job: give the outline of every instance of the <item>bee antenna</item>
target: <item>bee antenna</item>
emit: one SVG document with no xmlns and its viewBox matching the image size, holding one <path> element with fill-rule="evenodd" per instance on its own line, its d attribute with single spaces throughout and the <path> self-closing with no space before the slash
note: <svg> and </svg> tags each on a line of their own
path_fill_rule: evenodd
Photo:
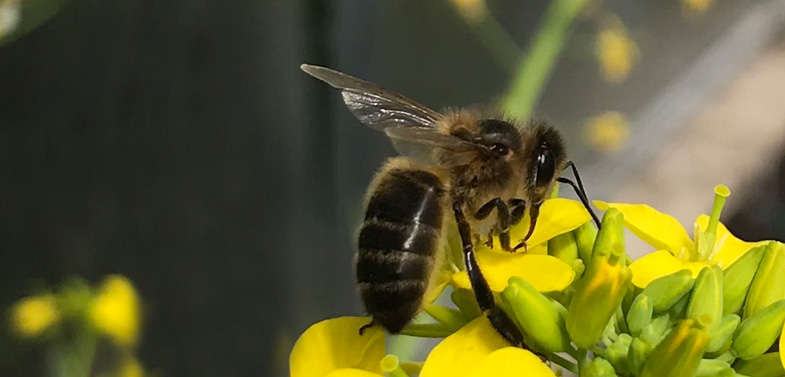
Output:
<svg viewBox="0 0 785 377">
<path fill-rule="evenodd" d="M 598 217 L 593 210 L 588 199 L 587 195 L 578 171 L 576 166 L 572 161 L 568 161 L 566 165 L 564 170 L 570 167 L 577 182 L 577 184 L 571 180 L 564 177 L 560 177 L 556 180 L 559 182 L 569 184 L 574 190 L 584 206 L 590 214 L 597 227 L 601 229 L 601 223 Z"/>
</svg>

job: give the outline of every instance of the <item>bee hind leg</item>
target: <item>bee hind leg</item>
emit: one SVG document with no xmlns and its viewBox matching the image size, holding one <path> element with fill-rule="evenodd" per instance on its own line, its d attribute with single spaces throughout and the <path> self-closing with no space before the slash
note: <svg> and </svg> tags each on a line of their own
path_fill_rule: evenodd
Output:
<svg viewBox="0 0 785 377">
<path fill-rule="evenodd" d="M 474 254 L 474 249 L 471 239 L 471 231 L 470 226 L 463 213 L 460 203 L 454 202 L 453 208 L 461 239 L 463 248 L 464 259 L 474 295 L 479 307 L 485 314 L 496 331 L 506 340 L 513 345 L 518 346 L 523 346 L 523 337 L 520 331 L 509 316 L 500 307 L 496 306 L 493 294 L 479 267 Z"/>
<path fill-rule="evenodd" d="M 377 324 L 375 320 L 374 319 L 370 319 L 372 320 L 368 323 L 360 327 L 358 331 L 359 335 L 364 335 L 364 333 L 366 330 L 376 326 Z"/>
</svg>

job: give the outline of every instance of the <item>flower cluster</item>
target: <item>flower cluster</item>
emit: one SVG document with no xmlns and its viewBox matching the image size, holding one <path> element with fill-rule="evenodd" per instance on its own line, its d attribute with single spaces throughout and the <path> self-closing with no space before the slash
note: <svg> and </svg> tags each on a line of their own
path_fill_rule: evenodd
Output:
<svg viewBox="0 0 785 377">
<path fill-rule="evenodd" d="M 769 351 L 781 334 L 785 320 L 785 245 L 777 241 L 743 242 L 731 234 L 718 220 L 729 189 L 718 185 L 712 214 L 697 217 L 692 239 L 676 220 L 645 205 L 595 202 L 605 212 L 600 231 L 589 222 L 590 216 L 578 202 L 558 198 L 546 200 L 528 252 L 508 253 L 477 244 L 477 260 L 500 306 L 508 313 L 525 337 L 525 348 L 512 347 L 504 341 L 473 302 L 469 281 L 454 253 L 446 253 L 449 257 L 438 292 L 448 285 L 453 305 L 441 306 L 427 301 L 423 309 L 432 320 L 415 322 L 402 331 L 406 335 L 444 338 L 422 362 L 403 362 L 385 351 L 385 332 L 373 327 L 360 336 L 358 329 L 369 322 L 367 317 L 346 317 L 331 319 L 313 325 L 299 338 L 290 356 L 291 377 L 330 376 L 507 376 L 556 376 L 565 370 L 581 376 L 785 376 L 784 360 L 778 351 Z M 625 251 L 624 234 L 625 227 L 658 250 L 633 262 Z M 512 232 L 514 237 L 526 232 L 526 220 Z"/>
<path fill-rule="evenodd" d="M 21 339 L 36 341 L 44 346 L 56 375 L 72 376 L 140 377 L 144 375 L 144 370 L 133 354 L 138 340 L 141 322 L 139 297 L 130 280 L 120 275 L 108 275 L 97 288 L 92 288 L 83 279 L 73 279 L 66 282 L 55 292 L 48 292 L 23 298 L 10 307 L 10 329 Z M 111 360 L 100 360 L 105 366 L 96 370 L 94 357 L 102 343 L 113 351 L 101 353 L 111 356 Z"/>
</svg>

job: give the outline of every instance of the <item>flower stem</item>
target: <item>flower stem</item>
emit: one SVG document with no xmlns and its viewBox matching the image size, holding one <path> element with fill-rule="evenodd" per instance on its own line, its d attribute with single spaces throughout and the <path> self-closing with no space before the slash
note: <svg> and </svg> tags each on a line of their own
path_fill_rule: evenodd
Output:
<svg viewBox="0 0 785 377">
<path fill-rule="evenodd" d="M 577 375 L 579 371 L 577 364 L 555 353 L 549 353 L 547 356 L 550 361 L 559 365 L 560 366 Z"/>
<path fill-rule="evenodd" d="M 433 304 L 425 306 L 424 311 L 436 320 L 457 330 L 459 328 L 466 324 L 467 320 L 461 311 Z"/>
<path fill-rule="evenodd" d="M 522 119 L 528 118 L 540 96 L 544 85 L 547 81 L 566 42 L 572 22 L 589 0 L 554 0 L 550 5 L 529 49 L 520 64 L 511 86 L 503 101 L 502 107 L 508 115 Z"/>
<path fill-rule="evenodd" d="M 380 362 L 381 368 L 385 375 L 389 377 L 409 377 L 409 375 L 402 369 L 397 356 L 391 354 L 387 354 Z"/>
<path fill-rule="evenodd" d="M 716 232 L 719 222 L 721 213 L 727 198 L 730 194 L 730 189 L 724 185 L 717 185 L 715 188 L 715 197 L 713 207 L 705 233 L 706 243 L 707 241 L 708 250 L 713 250 L 716 237 Z"/>
<path fill-rule="evenodd" d="M 403 329 L 400 334 L 417 337 L 426 337 L 435 338 L 448 336 L 454 332 L 454 329 L 446 325 L 439 323 L 435 324 L 410 324 Z"/>
</svg>

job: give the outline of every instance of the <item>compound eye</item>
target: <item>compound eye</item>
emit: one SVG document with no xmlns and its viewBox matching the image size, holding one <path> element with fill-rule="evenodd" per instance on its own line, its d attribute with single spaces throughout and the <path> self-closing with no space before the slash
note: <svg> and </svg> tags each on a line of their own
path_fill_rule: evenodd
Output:
<svg viewBox="0 0 785 377">
<path fill-rule="evenodd" d="M 496 143 L 491 146 L 491 150 L 495 157 L 499 158 L 502 157 L 506 156 L 509 152 L 509 148 L 505 145 L 500 143 Z"/>
<path fill-rule="evenodd" d="M 536 172 L 536 181 L 535 183 L 537 187 L 541 187 L 549 185 L 553 179 L 555 174 L 555 161 L 552 152 L 543 143 L 537 151 L 536 160 L 537 167 Z"/>
</svg>

